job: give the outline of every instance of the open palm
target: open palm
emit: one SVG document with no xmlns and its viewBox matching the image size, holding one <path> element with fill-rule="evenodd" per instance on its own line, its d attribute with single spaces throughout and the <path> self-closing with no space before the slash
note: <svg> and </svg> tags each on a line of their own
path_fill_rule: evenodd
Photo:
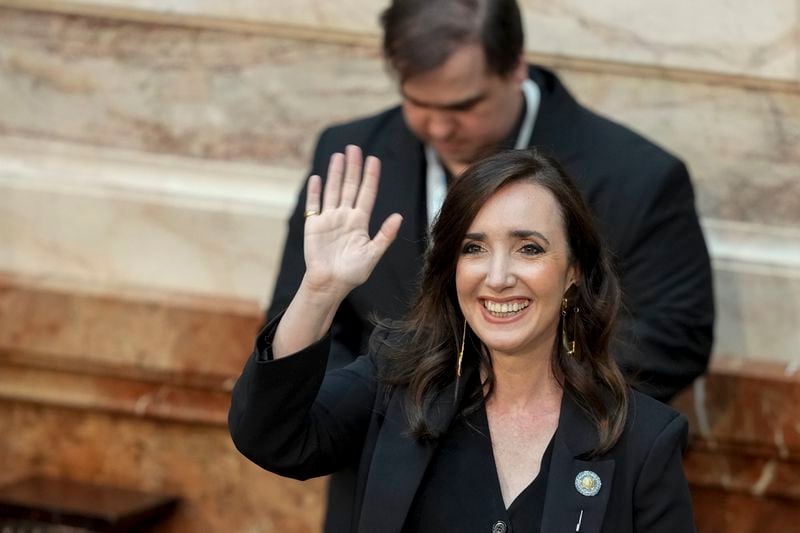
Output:
<svg viewBox="0 0 800 533">
<path fill-rule="evenodd" d="M 362 179 L 362 157 L 360 148 L 351 145 L 346 148 L 346 154 L 334 154 L 331 158 L 323 195 L 320 177 L 315 175 L 309 179 L 306 200 L 306 216 L 304 236 L 304 249 L 306 265 L 305 281 L 315 290 L 343 297 L 353 289 L 367 280 L 377 263 L 396 236 L 403 218 L 396 213 L 387 218 L 376 235 L 371 239 L 368 231 L 370 218 L 378 188 L 380 169 L 379 159 L 368 157 L 364 166 Z"/>
</svg>

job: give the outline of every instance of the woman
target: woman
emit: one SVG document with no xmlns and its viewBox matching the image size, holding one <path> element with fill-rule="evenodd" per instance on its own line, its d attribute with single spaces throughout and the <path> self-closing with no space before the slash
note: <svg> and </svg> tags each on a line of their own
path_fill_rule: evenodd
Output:
<svg viewBox="0 0 800 533">
<path fill-rule="evenodd" d="M 397 233 L 402 220 L 396 213 L 388 218 L 372 240 L 366 231 L 378 185 L 379 161 L 368 157 L 362 179 L 360 150 L 353 146 L 332 158 L 323 196 L 320 176 L 309 178 L 304 248 L 308 270 L 287 312 L 264 328 L 233 392 L 229 423 L 234 442 L 247 457 L 271 472 L 302 479 L 350 469 L 356 476 L 351 490 L 335 495 L 328 530 L 369 532 L 470 531 L 688 532 L 694 530 L 689 492 L 680 461 L 687 430 L 686 420 L 666 406 L 629 390 L 607 350 L 619 298 L 617 283 L 579 191 L 556 162 L 535 152 L 504 152 L 471 166 L 452 186 L 434 226 L 418 298 L 406 323 L 378 327 L 368 354 L 347 367 L 325 375 L 328 329 L 340 302 L 350 290 L 364 282 Z"/>
</svg>

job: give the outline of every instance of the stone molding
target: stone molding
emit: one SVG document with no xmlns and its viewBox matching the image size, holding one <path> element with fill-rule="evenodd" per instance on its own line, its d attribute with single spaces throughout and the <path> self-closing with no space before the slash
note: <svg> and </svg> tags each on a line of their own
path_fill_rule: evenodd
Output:
<svg viewBox="0 0 800 533">
<path fill-rule="evenodd" d="M 588 4 L 572 0 L 545 3 L 534 0 L 522 0 L 521 5 L 526 26 L 539 28 L 536 32 L 528 31 L 527 51 L 531 60 L 546 66 L 647 77 L 665 77 L 669 79 L 796 92 L 800 78 L 800 21 L 794 0 L 771 0 L 770 9 L 742 4 L 733 10 L 723 1 L 706 2 L 702 5 L 662 1 L 647 3 L 647 10 L 632 10 L 623 3 L 607 4 Z M 206 0 L 163 2 L 143 0 L 0 0 L 0 6 L 46 12 L 108 18 L 158 24 L 257 34 L 327 43 L 378 46 L 380 31 L 377 19 L 386 2 L 374 0 L 348 0 L 346 6 L 311 0 L 300 3 Z"/>
<path fill-rule="evenodd" d="M 7 351 L 0 348 L 0 399 L 10 402 L 25 402 L 34 404 L 153 419 L 168 422 L 225 426 L 233 377 L 195 376 L 189 379 L 177 373 L 160 372 L 122 365 L 104 366 L 90 360 L 71 359 L 68 364 L 52 364 L 60 355 Z"/>
<path fill-rule="evenodd" d="M 305 173 L 305 168 L 216 160 L 210 160 L 16 137 L 0 137 L 0 187 L 19 188 L 63 193 L 78 196 L 103 196 L 171 206 L 187 206 L 191 208 L 228 212 L 255 213 L 283 222 L 296 201 L 297 190 Z M 743 222 L 704 217 L 702 223 L 713 260 L 727 269 L 736 269 L 764 274 L 779 274 L 790 277 L 800 276 L 800 228 Z"/>
<path fill-rule="evenodd" d="M 249 214 L 272 220 L 276 227 L 281 227 L 294 204 L 305 168 L 224 161 L 217 161 L 16 137 L 0 137 L 0 187 L 81 197 L 97 197 L 202 211 Z M 800 230 L 796 228 L 709 218 L 703 218 L 702 223 L 712 258 L 717 266 L 725 270 L 791 278 L 800 278 Z M 276 238 L 274 254 L 279 254 L 282 238 Z"/>
</svg>

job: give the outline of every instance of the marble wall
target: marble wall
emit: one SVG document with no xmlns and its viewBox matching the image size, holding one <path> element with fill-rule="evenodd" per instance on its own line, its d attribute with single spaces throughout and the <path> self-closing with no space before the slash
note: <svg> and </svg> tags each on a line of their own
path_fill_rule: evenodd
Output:
<svg viewBox="0 0 800 533">
<path fill-rule="evenodd" d="M 283 237 L 283 221 L 302 179 L 316 134 L 324 125 L 376 110 L 397 100 L 395 87 L 384 71 L 375 42 L 357 37 L 360 26 L 320 11 L 306 17 L 305 34 L 286 18 L 300 15 L 216 2 L 163 6 L 121 1 L 105 5 L 107 18 L 61 14 L 75 6 L 69 2 L 31 4 L 41 10 L 0 8 L 0 180 L 5 192 L 0 203 L 0 235 L 11 245 L 0 250 L 0 270 L 114 286 L 125 285 L 245 298 L 266 305 Z M 526 4 L 526 17 L 545 17 L 537 23 L 569 34 L 567 20 L 587 26 L 581 37 L 597 45 L 571 55 L 541 47 L 534 31 L 529 46 L 535 56 L 557 70 L 581 101 L 645 134 L 682 156 L 689 164 L 714 261 L 719 314 L 716 350 L 720 355 L 795 360 L 800 297 L 797 267 L 800 263 L 800 93 L 784 83 L 794 74 L 755 61 L 779 30 L 772 15 L 737 33 L 736 47 L 749 47 L 750 64 L 764 67 L 757 77 L 707 59 L 701 72 L 670 45 L 660 48 L 628 33 L 626 39 L 639 42 L 638 57 L 656 47 L 662 59 L 643 67 L 614 47 L 596 44 L 608 14 Z M 686 50 L 707 50 L 709 36 L 698 31 Z M 140 20 L 122 9 L 123 5 L 149 14 L 151 20 Z M 730 18 L 748 14 L 726 14 L 731 29 L 743 25 Z M 676 9 L 673 22 L 683 22 L 684 9 Z M 223 20 L 252 24 L 232 29 Z M 712 2 L 706 18 L 723 9 Z M 721 56 L 738 56 L 720 44 Z M 338 38 L 322 32 L 323 27 L 336 29 Z M 607 54 L 592 60 L 593 47 Z"/>
<path fill-rule="evenodd" d="M 375 46 L 326 43 L 269 36 L 151 25 L 121 21 L 6 10 L 0 22 L 0 133 L 221 160 L 248 161 L 304 168 L 317 133 L 323 125 L 374 111 L 398 100 Z M 800 223 L 798 206 L 800 155 L 800 93 L 706 82 L 643 77 L 641 71 L 628 74 L 599 72 L 567 66 L 558 70 L 575 94 L 588 105 L 631 126 L 678 153 L 690 164 L 697 185 L 699 208 L 705 217 L 794 226 Z"/>
<path fill-rule="evenodd" d="M 385 0 L 299 1 L 0 0 L 0 434 L 0 483 L 37 473 L 181 494 L 185 503 L 164 530 L 318 531 L 324 481 L 301 485 L 262 473 L 233 451 L 224 427 L 229 390 L 247 352 L 270 291 L 283 238 L 285 216 L 293 204 L 317 133 L 324 125 L 373 112 L 397 101 L 397 90 L 381 63 L 377 17 Z M 580 101 L 668 147 L 688 162 L 714 264 L 718 317 L 712 372 L 676 403 L 692 421 L 692 445 L 686 463 L 703 531 L 750 531 L 791 527 L 797 519 L 798 412 L 800 323 L 800 16 L 798 0 L 769 0 L 767 4 L 654 0 L 644 3 L 522 0 L 530 59 L 556 70 Z"/>
<path fill-rule="evenodd" d="M 588 2 L 577 0 L 520 0 L 527 31 L 526 47 L 530 52 L 592 61 L 654 66 L 665 68 L 795 82 L 800 78 L 800 14 L 795 0 L 769 0 L 765 3 L 731 3 L 726 0 L 710 0 L 700 3 L 689 0 L 651 0 L 645 4 L 623 0 Z M 0 4 L 49 11 L 89 14 L 206 27 L 223 27 L 235 30 L 309 37 L 322 40 L 374 42 L 380 35 L 378 16 L 387 4 L 386 0 L 341 0 L 335 4 L 321 0 L 300 0 L 288 3 L 277 0 L 195 0 L 189 1 L 117 0 L 2 0 Z"/>
</svg>

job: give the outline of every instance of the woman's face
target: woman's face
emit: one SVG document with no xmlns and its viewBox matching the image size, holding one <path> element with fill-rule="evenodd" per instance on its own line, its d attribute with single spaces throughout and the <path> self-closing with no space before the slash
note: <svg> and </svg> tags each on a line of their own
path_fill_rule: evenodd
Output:
<svg viewBox="0 0 800 533">
<path fill-rule="evenodd" d="M 576 281 L 576 269 L 570 265 L 570 255 L 560 209 L 552 193 L 542 187 L 523 180 L 503 187 L 486 202 L 475 217 L 464 238 L 456 269 L 456 286 L 459 305 L 470 327 L 484 343 L 492 356 L 513 355 L 550 356 L 558 328 L 561 300 L 568 287 Z"/>
</svg>

